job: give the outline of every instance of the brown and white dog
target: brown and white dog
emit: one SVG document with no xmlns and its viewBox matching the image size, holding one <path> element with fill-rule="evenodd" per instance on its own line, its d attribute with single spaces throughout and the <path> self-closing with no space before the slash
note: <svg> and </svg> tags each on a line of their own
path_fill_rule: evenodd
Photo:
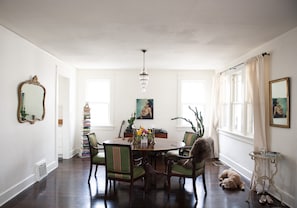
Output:
<svg viewBox="0 0 297 208">
<path fill-rule="evenodd" d="M 231 169 L 227 169 L 223 171 L 219 176 L 220 183 L 218 184 L 224 189 L 238 189 L 238 188 L 244 191 L 245 187 L 244 189 L 245 184 L 244 183 L 241 179 L 240 175 L 238 173 Z"/>
</svg>

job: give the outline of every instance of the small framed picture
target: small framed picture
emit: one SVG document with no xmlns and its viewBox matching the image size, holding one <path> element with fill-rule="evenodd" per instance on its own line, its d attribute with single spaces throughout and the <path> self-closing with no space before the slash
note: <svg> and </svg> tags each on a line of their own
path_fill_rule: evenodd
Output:
<svg viewBox="0 0 297 208">
<path fill-rule="evenodd" d="M 154 100 L 152 99 L 136 99 L 136 118 L 139 119 L 153 119 L 154 117 Z"/>
<path fill-rule="evenodd" d="M 269 86 L 270 108 L 270 125 L 272 126 L 286 128 L 290 128 L 290 81 L 289 77 L 285 77 L 280 79 L 269 81 Z"/>
</svg>

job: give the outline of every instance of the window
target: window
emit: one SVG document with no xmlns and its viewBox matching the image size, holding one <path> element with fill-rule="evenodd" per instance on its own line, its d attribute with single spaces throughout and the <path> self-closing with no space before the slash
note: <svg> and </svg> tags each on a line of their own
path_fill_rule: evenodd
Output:
<svg viewBox="0 0 297 208">
<path fill-rule="evenodd" d="M 241 132 L 242 130 L 242 122 L 244 106 L 243 99 L 244 98 L 242 76 L 241 71 L 232 75 L 231 76 L 231 107 L 232 119 L 231 117 L 232 125 L 232 130 L 236 132 Z"/>
<path fill-rule="evenodd" d="M 201 112 L 202 116 L 204 117 L 206 102 L 206 81 L 204 80 L 181 80 L 180 83 L 180 113 L 181 117 L 183 117 L 191 120 L 194 124 L 195 126 L 195 117 L 193 113 L 189 108 L 190 105 L 193 109 L 197 108 L 198 112 Z M 180 121 L 180 126 L 184 127 L 189 125 L 186 121 L 182 120 L 178 120 Z"/>
<path fill-rule="evenodd" d="M 221 119 L 220 124 L 222 129 L 249 136 L 253 135 L 253 111 L 251 103 L 247 101 L 246 97 L 246 87 L 245 70 L 244 66 L 237 68 L 226 74 L 222 75 L 221 84 L 222 94 Z"/>
<path fill-rule="evenodd" d="M 108 79 L 90 79 L 86 81 L 86 102 L 88 102 L 91 110 L 91 122 L 92 126 L 107 126 L 111 125 L 110 104 L 111 100 L 110 96 L 111 92 L 111 81 Z"/>
</svg>

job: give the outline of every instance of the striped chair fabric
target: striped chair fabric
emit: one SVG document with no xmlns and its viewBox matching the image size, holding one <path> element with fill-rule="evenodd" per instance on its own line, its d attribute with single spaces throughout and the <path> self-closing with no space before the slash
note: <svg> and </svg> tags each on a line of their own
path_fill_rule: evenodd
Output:
<svg viewBox="0 0 297 208">
<path fill-rule="evenodd" d="M 134 163 L 131 147 L 130 145 L 116 144 L 108 144 L 104 143 L 105 158 L 106 170 L 106 178 L 105 195 L 107 195 L 107 191 L 108 183 L 109 180 L 129 182 L 130 184 L 130 189 L 129 196 L 131 199 L 131 195 L 134 181 L 139 180 L 137 179 L 145 178 L 145 171 L 144 167 L 140 166 L 135 166 Z M 146 184 L 143 186 L 146 187 Z"/>
</svg>

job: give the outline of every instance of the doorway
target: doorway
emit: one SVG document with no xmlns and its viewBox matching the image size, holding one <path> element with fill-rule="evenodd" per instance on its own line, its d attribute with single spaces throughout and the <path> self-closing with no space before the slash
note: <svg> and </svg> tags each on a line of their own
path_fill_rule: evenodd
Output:
<svg viewBox="0 0 297 208">
<path fill-rule="evenodd" d="M 70 140 L 70 116 L 69 118 L 70 113 L 69 110 L 70 98 L 69 93 L 70 95 L 70 82 L 69 78 L 59 75 L 58 76 L 58 90 L 57 115 L 57 151 L 58 159 L 65 159 L 69 158 Z"/>
</svg>

